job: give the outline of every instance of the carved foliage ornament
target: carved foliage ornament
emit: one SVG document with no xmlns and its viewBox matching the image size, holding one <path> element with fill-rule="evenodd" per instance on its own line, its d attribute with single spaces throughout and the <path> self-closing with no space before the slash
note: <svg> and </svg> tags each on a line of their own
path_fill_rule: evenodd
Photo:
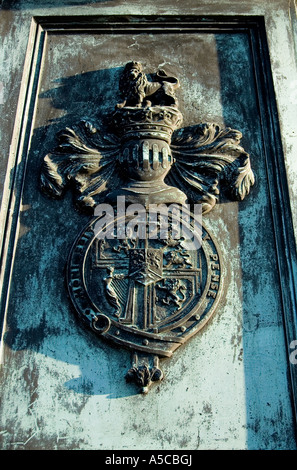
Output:
<svg viewBox="0 0 297 470">
<path fill-rule="evenodd" d="M 222 190 L 235 200 L 244 200 L 254 182 L 249 155 L 240 145 L 241 132 L 230 128 L 223 128 L 214 123 L 203 123 L 187 128 L 181 128 L 183 118 L 176 97 L 179 81 L 161 69 L 148 80 L 139 62 L 130 62 L 125 66 L 119 85 L 123 100 L 115 108 L 104 125 L 83 121 L 60 132 L 56 149 L 45 157 L 41 172 L 41 188 L 49 196 L 60 199 L 68 188 L 72 188 L 77 208 L 93 211 L 94 215 L 78 236 L 70 253 L 67 268 L 67 283 L 71 300 L 79 317 L 85 325 L 100 337 L 133 351 L 133 363 L 126 380 L 134 381 L 145 394 L 152 383 L 164 378 L 158 359 L 171 356 L 176 349 L 202 328 L 213 314 L 221 298 L 224 273 L 223 261 L 217 242 L 203 223 L 197 225 L 197 214 L 192 207 L 199 205 L 202 215 L 210 211 L 216 203 Z M 136 233 L 134 221 L 136 205 L 143 208 Z M 184 220 L 182 233 L 177 230 L 181 212 Z"/>
</svg>

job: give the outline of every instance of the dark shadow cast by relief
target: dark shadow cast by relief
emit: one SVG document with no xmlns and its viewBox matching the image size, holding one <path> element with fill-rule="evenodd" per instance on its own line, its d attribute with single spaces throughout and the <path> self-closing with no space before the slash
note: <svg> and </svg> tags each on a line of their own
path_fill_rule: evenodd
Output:
<svg viewBox="0 0 297 470">
<path fill-rule="evenodd" d="M 252 49 L 252 40 L 248 32 L 235 35 L 217 35 L 216 39 L 221 80 L 222 105 L 226 125 L 236 126 L 243 134 L 243 145 L 251 155 L 251 162 L 256 178 L 256 183 L 247 199 L 238 205 L 237 224 L 230 226 L 230 237 L 235 230 L 240 258 L 241 271 L 238 278 L 241 291 L 242 312 L 238 312 L 241 334 L 242 353 L 238 359 L 243 365 L 245 384 L 246 418 L 246 447 L 251 450 L 278 450 L 296 449 L 294 423 L 286 349 L 285 329 L 278 261 L 275 220 L 273 215 L 271 183 L 266 161 L 267 158 L 270 165 L 276 165 L 276 152 L 267 154 L 265 136 L 269 131 L 267 104 L 265 110 L 261 109 L 263 89 L 257 77 L 263 66 L 262 61 Z M 237 218 L 233 213 L 232 221 Z"/>
<path fill-rule="evenodd" d="M 40 104 L 44 100 L 50 100 L 50 106 L 62 110 L 61 117 L 50 120 L 47 125 L 37 128 L 32 135 L 26 169 L 26 176 L 22 196 L 22 210 L 20 214 L 21 229 L 16 251 L 10 294 L 10 311 L 20 311 L 22 315 L 7 316 L 7 330 L 4 336 L 5 345 L 13 351 L 21 351 L 30 350 L 66 363 L 79 366 L 82 375 L 65 383 L 65 388 L 79 394 L 94 395 L 101 394 L 111 398 L 133 395 L 138 392 L 133 386 L 124 384 L 125 371 L 122 363 L 124 358 L 128 368 L 131 360 L 131 353 L 121 351 L 116 348 L 112 349 L 100 341 L 89 332 L 84 330 L 72 311 L 65 281 L 65 268 L 70 249 L 79 232 L 91 217 L 74 209 L 71 192 L 67 191 L 61 200 L 50 199 L 40 191 L 40 170 L 43 159 L 47 153 L 55 147 L 57 133 L 85 118 L 99 122 L 110 113 L 117 101 L 117 93 L 114 89 L 114 83 L 118 82 L 119 69 L 108 69 L 85 73 L 58 80 L 58 86 L 41 93 L 38 98 Z M 75 345 L 78 340 L 81 344 L 80 352 Z M 90 349 L 96 353 L 89 354 Z"/>
</svg>

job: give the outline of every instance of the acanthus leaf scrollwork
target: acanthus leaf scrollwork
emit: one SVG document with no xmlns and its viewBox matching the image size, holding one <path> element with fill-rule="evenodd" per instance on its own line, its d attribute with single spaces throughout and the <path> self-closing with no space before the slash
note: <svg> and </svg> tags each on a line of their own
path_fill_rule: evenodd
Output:
<svg viewBox="0 0 297 470">
<path fill-rule="evenodd" d="M 113 176 L 119 180 L 119 173 L 117 169 L 117 158 L 120 146 L 118 138 L 114 135 L 105 133 L 97 128 L 89 121 L 84 120 L 71 128 L 68 127 L 57 135 L 58 143 L 57 147 L 45 157 L 41 171 L 41 185 L 42 191 L 51 197 L 56 198 L 61 198 L 69 187 L 74 191 L 74 197 L 77 207 L 83 209 L 92 208 L 96 203 L 96 197 L 101 193 L 108 189 L 108 185 Z"/>
<path fill-rule="evenodd" d="M 216 203 L 222 186 L 232 198 L 242 200 L 249 194 L 250 188 L 254 183 L 254 174 L 251 168 L 249 155 L 240 144 L 242 136 L 240 131 L 229 128 L 223 128 L 215 123 L 202 123 L 195 126 L 178 130 L 173 133 L 171 148 L 176 162 L 167 178 L 170 183 L 185 191 L 191 201 L 195 203 L 201 203 L 204 214 L 210 211 Z"/>
</svg>

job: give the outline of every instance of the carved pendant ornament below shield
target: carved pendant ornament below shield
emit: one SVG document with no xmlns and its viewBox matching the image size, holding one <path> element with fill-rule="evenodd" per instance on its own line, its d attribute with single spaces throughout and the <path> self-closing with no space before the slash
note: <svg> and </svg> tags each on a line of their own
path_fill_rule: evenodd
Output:
<svg viewBox="0 0 297 470">
<path fill-rule="evenodd" d="M 101 128 L 94 123 L 83 121 L 60 132 L 58 146 L 44 158 L 41 174 L 41 188 L 49 197 L 60 198 L 71 186 L 78 209 L 93 212 L 90 221 L 77 237 L 70 252 L 67 267 L 67 282 L 70 299 L 82 323 L 96 335 L 118 346 L 131 350 L 133 355 L 132 366 L 125 379 L 135 382 L 143 393 L 147 392 L 151 384 L 162 380 L 163 374 L 160 365 L 160 358 L 168 358 L 183 344 L 206 324 L 216 310 L 222 294 L 224 277 L 224 265 L 218 244 L 200 218 L 214 207 L 222 190 L 234 199 L 241 200 L 247 195 L 254 182 L 249 156 L 240 145 L 241 132 L 228 128 L 222 128 L 214 123 L 204 123 L 181 129 L 182 117 L 176 97 L 179 81 L 162 70 L 155 73 L 150 82 L 138 62 L 129 62 L 124 68 L 119 85 L 122 99 Z"/>
</svg>

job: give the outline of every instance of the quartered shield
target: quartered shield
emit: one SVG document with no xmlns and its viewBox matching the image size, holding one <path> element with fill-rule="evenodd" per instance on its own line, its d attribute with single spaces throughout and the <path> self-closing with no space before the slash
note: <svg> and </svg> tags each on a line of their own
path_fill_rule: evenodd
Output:
<svg viewBox="0 0 297 470">
<path fill-rule="evenodd" d="M 183 233 L 183 237 L 174 237 L 173 225 L 170 221 L 166 237 L 161 238 L 161 230 L 153 238 L 117 238 L 116 225 L 112 237 L 105 237 L 98 229 L 98 218 L 93 218 L 77 239 L 70 254 L 68 265 L 68 288 L 73 303 L 79 316 L 94 332 L 117 344 L 134 351 L 155 355 L 159 357 L 170 357 L 174 351 L 205 324 L 213 313 L 222 291 L 222 261 L 216 242 L 208 230 L 202 225 L 196 232 L 193 228 L 194 217 L 190 213 L 190 222 L 187 233 Z"/>
</svg>

